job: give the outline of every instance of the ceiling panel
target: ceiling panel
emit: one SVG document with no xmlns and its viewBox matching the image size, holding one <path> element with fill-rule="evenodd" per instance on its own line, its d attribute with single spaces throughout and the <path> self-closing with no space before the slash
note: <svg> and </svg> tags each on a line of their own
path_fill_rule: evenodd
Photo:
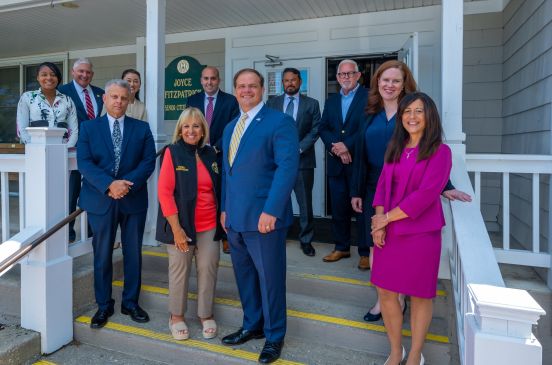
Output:
<svg viewBox="0 0 552 365">
<path fill-rule="evenodd" d="M 0 59 L 19 56 L 134 44 L 137 37 L 145 36 L 146 16 L 146 0 L 78 0 L 73 2 L 79 6 L 74 9 L 64 7 L 55 0 L 52 8 L 49 1 L 27 0 L 20 3 L 33 6 L 26 9 L 13 10 L 0 6 Z M 440 4 L 442 0 L 200 0 L 166 0 L 166 34 L 258 24 L 335 16 L 354 14 Z"/>
</svg>

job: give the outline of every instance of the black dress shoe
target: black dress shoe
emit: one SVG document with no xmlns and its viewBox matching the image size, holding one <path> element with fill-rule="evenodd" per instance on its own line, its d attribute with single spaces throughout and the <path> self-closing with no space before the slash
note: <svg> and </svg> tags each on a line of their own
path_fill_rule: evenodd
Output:
<svg viewBox="0 0 552 365">
<path fill-rule="evenodd" d="M 98 310 L 93 317 L 91 321 L 90 327 L 94 329 L 98 329 L 103 327 L 107 324 L 108 320 L 108 318 L 114 314 L 114 310 L 112 308 L 108 310 L 104 310 L 98 309 Z"/>
<path fill-rule="evenodd" d="M 121 306 L 121 313 L 125 315 L 130 315 L 132 320 L 139 323 L 145 323 L 150 321 L 149 317 L 146 311 L 145 311 L 137 305 L 134 308 L 130 309 L 123 306 Z"/>
<path fill-rule="evenodd" d="M 365 321 L 369 322 L 373 322 L 381 320 L 382 316 L 381 312 L 376 314 L 372 314 L 370 311 L 368 311 L 363 318 Z"/>
<path fill-rule="evenodd" d="M 266 341 L 264 346 L 260 354 L 258 362 L 263 363 L 271 363 L 279 359 L 284 342 L 283 341 L 279 342 L 272 342 Z"/>
<path fill-rule="evenodd" d="M 226 345 L 237 345 L 242 344 L 252 339 L 260 339 L 265 337 L 263 330 L 251 331 L 240 328 L 239 330 L 233 333 L 222 338 L 222 343 Z"/>
<path fill-rule="evenodd" d="M 308 256 L 315 256 L 315 250 L 311 243 L 301 243 L 301 248 L 304 254 Z"/>
</svg>

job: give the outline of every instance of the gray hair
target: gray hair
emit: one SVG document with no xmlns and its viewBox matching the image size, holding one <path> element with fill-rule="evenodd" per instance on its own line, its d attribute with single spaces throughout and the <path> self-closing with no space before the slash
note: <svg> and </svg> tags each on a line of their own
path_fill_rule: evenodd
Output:
<svg viewBox="0 0 552 365">
<path fill-rule="evenodd" d="M 107 82 L 104 89 L 106 94 L 107 94 L 110 87 L 114 85 L 127 89 L 130 95 L 130 87 L 127 81 L 120 79 L 112 79 Z"/>
<path fill-rule="evenodd" d="M 358 65 L 354 60 L 350 59 L 343 59 L 339 64 L 337 69 L 339 72 L 339 70 L 343 64 L 350 64 L 354 65 L 355 69 L 355 72 L 358 72 L 359 70 Z"/>
<path fill-rule="evenodd" d="M 72 68 L 73 70 L 77 68 L 78 66 L 82 64 L 86 64 L 90 65 L 90 68 L 93 69 L 93 65 L 92 65 L 91 61 L 86 58 L 78 58 L 74 63 Z"/>
</svg>

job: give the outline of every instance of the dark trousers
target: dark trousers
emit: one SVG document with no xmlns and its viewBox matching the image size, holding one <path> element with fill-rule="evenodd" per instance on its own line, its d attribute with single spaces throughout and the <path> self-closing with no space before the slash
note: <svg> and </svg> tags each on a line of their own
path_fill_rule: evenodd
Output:
<svg viewBox="0 0 552 365">
<path fill-rule="evenodd" d="M 69 185 L 69 213 L 73 213 L 76 209 L 77 203 L 81 188 L 81 173 L 77 170 L 73 170 L 70 172 Z M 75 221 L 76 220 L 72 220 L 69 224 L 69 240 L 76 240 L 76 233 L 74 229 Z"/>
<path fill-rule="evenodd" d="M 227 232 L 231 250 L 231 258 L 244 314 L 242 327 L 247 330 L 258 330 L 263 329 L 267 341 L 274 342 L 283 341 L 286 331 L 286 248 L 285 243 L 287 228 L 279 229 L 266 234 L 258 232 L 236 232 L 230 228 Z"/>
<path fill-rule="evenodd" d="M 312 204 L 312 192 L 314 180 L 314 169 L 300 169 L 297 178 L 294 188 L 294 192 L 298 203 L 300 215 L 300 228 L 299 239 L 301 243 L 311 243 L 314 235 L 313 211 Z"/>
<path fill-rule="evenodd" d="M 358 252 L 360 256 L 369 256 L 369 249 L 366 243 L 364 221 L 364 215 L 355 213 L 352 209 L 350 196 L 349 192 L 350 176 L 344 172 L 338 176 L 329 176 L 328 179 L 331 199 L 332 215 L 332 234 L 335 245 L 335 250 L 349 252 L 351 244 L 351 218 L 355 216 L 356 220 Z"/>
<path fill-rule="evenodd" d="M 117 229 L 120 224 L 121 230 L 121 240 L 124 259 L 124 286 L 121 304 L 130 309 L 134 308 L 138 303 L 141 284 L 141 269 L 142 261 L 141 250 L 146 216 L 146 212 L 134 214 L 124 214 L 119 209 L 119 203 L 116 201 L 104 215 L 87 214 L 94 233 L 92 241 L 94 256 L 94 286 L 96 301 L 100 310 L 106 310 L 113 308 L 112 289 L 113 272 L 112 259 L 113 247 Z"/>
</svg>

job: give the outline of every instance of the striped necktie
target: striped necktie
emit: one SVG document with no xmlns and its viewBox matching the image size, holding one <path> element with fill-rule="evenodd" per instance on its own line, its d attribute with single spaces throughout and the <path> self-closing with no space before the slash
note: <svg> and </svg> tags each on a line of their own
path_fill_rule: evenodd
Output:
<svg viewBox="0 0 552 365">
<path fill-rule="evenodd" d="M 86 110 L 87 116 L 89 119 L 93 119 L 95 118 L 95 114 L 91 98 L 87 89 L 83 89 L 83 90 L 85 97 Z"/>
<path fill-rule="evenodd" d="M 245 126 L 245 121 L 247 120 L 248 116 L 245 112 L 236 125 L 231 138 L 229 150 L 228 159 L 230 166 L 232 166 L 242 137 L 244 132 Z"/>
</svg>

